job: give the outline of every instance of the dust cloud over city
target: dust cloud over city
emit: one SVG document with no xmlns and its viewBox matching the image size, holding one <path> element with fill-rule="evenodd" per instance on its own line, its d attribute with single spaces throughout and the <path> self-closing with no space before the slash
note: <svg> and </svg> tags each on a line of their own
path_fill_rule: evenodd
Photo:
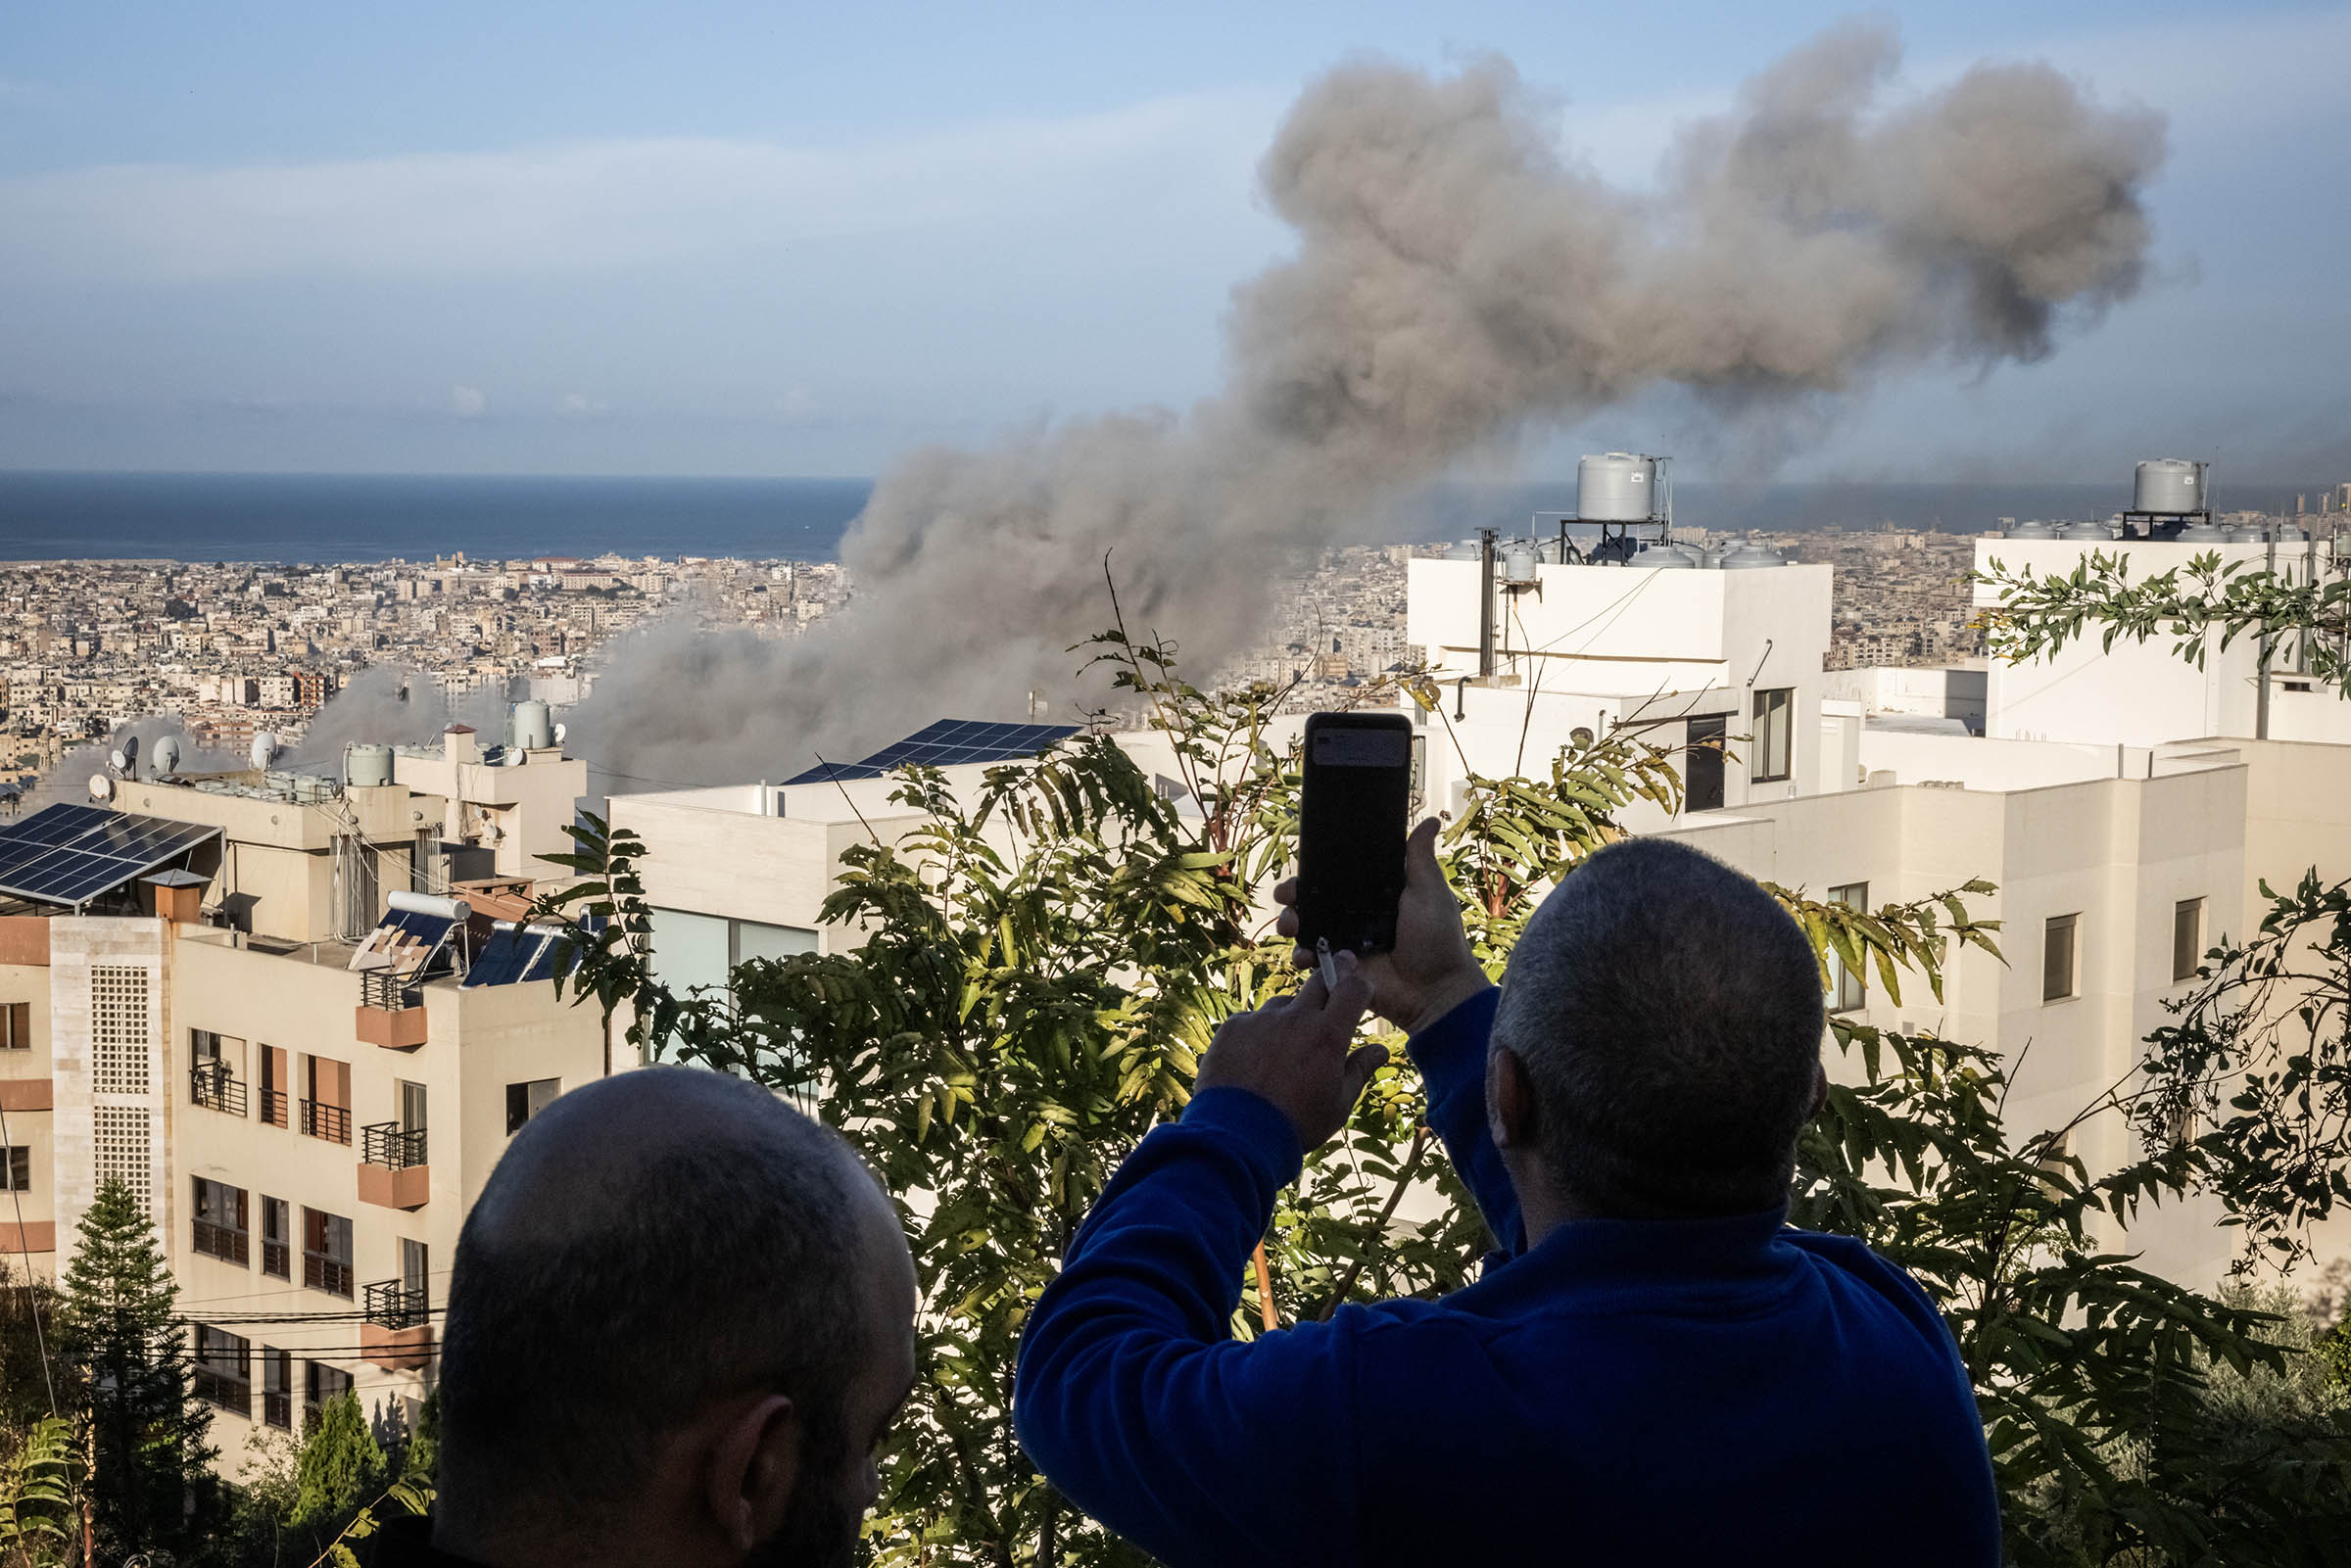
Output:
<svg viewBox="0 0 2351 1568">
<path fill-rule="evenodd" d="M 1730 113 L 1683 128 L 1652 192 L 1613 188 L 1557 146 L 1554 106 L 1497 58 L 1440 76 L 1373 60 L 1341 66 L 1311 85 L 1291 108 L 1260 168 L 1265 203 L 1296 232 L 1295 254 L 1233 291 L 1224 388 L 1183 412 L 1146 410 L 1032 429 L 982 450 L 918 450 L 887 472 L 841 548 L 858 595 L 841 622 L 789 643 L 668 622 L 621 641 L 571 724 L 570 746 L 630 788 L 629 780 L 708 781 L 794 772 L 816 756 L 850 757 L 934 717 L 1015 717 L 1035 689 L 1065 718 L 1083 702 L 1069 645 L 1110 622 L 1105 555 L 1130 630 L 1176 638 L 1196 672 L 1247 639 L 1264 614 L 1268 581 L 1300 551 L 1366 538 L 1401 492 L 1668 383 L 1725 421 L 1751 422 L 1850 395 L 1875 375 L 1937 365 L 1957 373 L 2048 356 L 2060 335 L 2133 296 L 2144 277 L 2151 235 L 2139 195 L 2165 157 L 2160 116 L 2099 105 L 2083 86 L 2044 65 L 1981 64 L 1932 92 L 1885 102 L 1900 54 L 1890 28 L 1847 24 L 1752 76 Z"/>
</svg>

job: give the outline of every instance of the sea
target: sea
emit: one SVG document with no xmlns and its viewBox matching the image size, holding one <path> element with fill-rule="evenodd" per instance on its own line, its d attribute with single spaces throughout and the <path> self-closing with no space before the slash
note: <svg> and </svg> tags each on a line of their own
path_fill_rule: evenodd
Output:
<svg viewBox="0 0 2351 1568">
<path fill-rule="evenodd" d="M 0 471 L 0 561 L 161 559 L 183 561 L 351 562 L 602 554 L 830 560 L 872 493 L 872 480 L 854 478 L 505 477 Z M 2116 483 L 2060 485 L 1830 483 L 1677 486 L 1676 512 L 1681 523 L 1720 531 L 1899 527 L 1977 533 L 2012 518 L 2102 517 L 2128 504 L 2129 470 Z M 1573 508 L 1570 479 L 1552 483 L 1442 485 L 1398 500 L 1363 532 L 1366 542 L 1420 542 L 1463 537 L 1486 525 L 1523 533 L 1533 512 Z M 2321 485 L 2240 483 L 2217 499 L 2225 508 L 2291 509 L 2297 492 L 2316 498 Z"/>
</svg>

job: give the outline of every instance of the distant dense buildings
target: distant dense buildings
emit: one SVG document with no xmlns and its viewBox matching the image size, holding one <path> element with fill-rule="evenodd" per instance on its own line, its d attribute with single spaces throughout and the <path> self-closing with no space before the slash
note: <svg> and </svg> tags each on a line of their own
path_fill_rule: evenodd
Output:
<svg viewBox="0 0 2351 1568">
<path fill-rule="evenodd" d="M 105 737 L 135 717 L 176 715 L 196 746 L 242 754 L 261 731 L 296 742 L 325 700 L 366 667 L 389 666 L 420 672 L 452 705 L 477 695 L 536 695 L 560 705 L 579 700 L 593 677 L 588 657 L 600 643 L 673 604 L 710 621 L 745 624 L 762 635 L 792 636 L 847 599 L 846 571 L 833 564 L 607 557 L 478 561 L 457 557 L 343 566 L 93 560 L 0 566 L 0 784 L 25 784 L 74 746 Z"/>
</svg>

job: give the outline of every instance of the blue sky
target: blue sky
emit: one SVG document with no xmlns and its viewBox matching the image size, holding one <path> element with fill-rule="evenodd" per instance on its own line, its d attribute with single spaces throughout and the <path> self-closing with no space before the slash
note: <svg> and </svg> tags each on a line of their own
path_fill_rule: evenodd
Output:
<svg viewBox="0 0 2351 1568">
<path fill-rule="evenodd" d="M 1491 50 L 1561 101 L 1560 139 L 1620 183 L 1646 183 L 1679 122 L 1726 106 L 1740 78 L 1850 10 L 1806 4 L 986 6 L 503 5 L 17 4 L 0 16 L 0 466 L 332 471 L 870 474 L 920 441 L 980 442 L 1006 428 L 1146 403 L 1179 406 L 1217 387 L 1226 292 L 1283 251 L 1287 237 L 1253 197 L 1253 166 L 1285 104 L 1319 71 L 1362 51 L 1438 67 Z M 2172 158 L 2150 199 L 2158 230 L 2154 286 L 2042 365 L 1884 382 L 1826 413 L 1784 471 L 1875 478 L 2104 479 L 2158 451 L 2217 457 L 2228 471 L 2303 483 L 2351 478 L 2351 9 L 2318 5 L 1897 6 L 1909 83 L 1934 84 L 1980 58 L 2048 58 L 2109 101 L 2150 104 L 2170 116 Z M 1531 448 L 1539 471 L 1595 443 L 1656 448 L 1670 410 L 1639 405 Z M 1691 478 L 1731 461 L 1688 430 Z"/>
</svg>

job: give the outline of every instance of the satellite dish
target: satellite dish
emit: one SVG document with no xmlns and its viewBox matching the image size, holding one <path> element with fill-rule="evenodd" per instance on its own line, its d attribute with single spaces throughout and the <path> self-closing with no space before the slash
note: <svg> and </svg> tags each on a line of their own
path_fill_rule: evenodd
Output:
<svg viewBox="0 0 2351 1568">
<path fill-rule="evenodd" d="M 93 774 L 88 781 L 88 789 L 93 800 L 101 802 L 109 801 L 113 793 L 113 782 L 106 774 Z"/>
<path fill-rule="evenodd" d="M 112 752 L 110 756 L 110 766 L 118 773 L 127 772 L 130 762 L 124 751 L 120 748 Z"/>
<path fill-rule="evenodd" d="M 264 731 L 255 734 L 249 751 L 249 762 L 255 770 L 265 770 L 277 748 L 277 737 L 271 733 Z"/>
<path fill-rule="evenodd" d="M 139 741 L 135 736 L 126 737 L 119 754 L 120 760 L 119 765 L 127 777 L 135 770 L 139 752 Z"/>
<path fill-rule="evenodd" d="M 561 723 L 556 723 L 553 727 L 552 733 L 555 743 L 559 746 L 564 742 L 567 733 L 567 726 Z"/>
<path fill-rule="evenodd" d="M 150 770 L 156 777 L 168 779 L 174 774 L 181 760 L 181 750 L 179 741 L 175 736 L 168 735 L 160 737 L 155 744 L 151 756 Z"/>
</svg>

